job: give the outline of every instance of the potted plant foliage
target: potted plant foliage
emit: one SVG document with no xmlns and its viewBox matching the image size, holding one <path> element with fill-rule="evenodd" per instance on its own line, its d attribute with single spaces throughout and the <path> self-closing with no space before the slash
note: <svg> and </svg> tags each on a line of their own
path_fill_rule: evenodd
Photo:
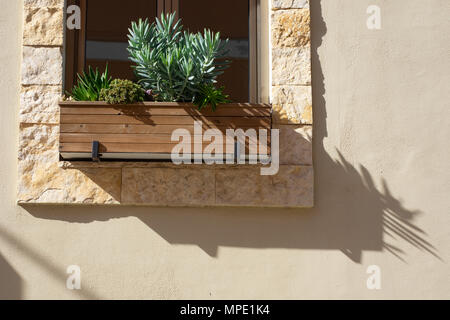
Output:
<svg viewBox="0 0 450 320">
<path fill-rule="evenodd" d="M 227 41 L 220 40 L 220 34 L 206 30 L 202 33 L 192 33 L 184 31 L 179 21 L 175 21 L 175 14 L 165 15 L 150 24 L 147 19 L 132 23 L 128 36 L 129 40 L 128 53 L 138 80 L 136 84 L 129 80 L 111 79 L 108 74 L 108 66 L 103 74 L 89 67 L 87 71 L 78 76 L 78 81 L 65 101 L 60 101 L 60 152 L 63 158 L 88 158 L 93 151 L 93 141 L 104 158 L 120 158 L 165 158 L 177 143 L 170 140 L 173 130 L 183 128 L 193 133 L 194 121 L 201 121 L 203 129 L 216 128 L 223 131 L 229 128 L 255 129 L 262 128 L 271 129 L 271 109 L 269 105 L 241 103 L 231 103 L 222 88 L 215 87 L 217 77 L 225 71 L 229 63 L 225 59 Z"/>
</svg>

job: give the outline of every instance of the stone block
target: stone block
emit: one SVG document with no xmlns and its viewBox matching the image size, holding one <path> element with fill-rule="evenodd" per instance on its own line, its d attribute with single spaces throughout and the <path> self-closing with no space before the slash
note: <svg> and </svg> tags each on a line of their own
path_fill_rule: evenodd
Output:
<svg viewBox="0 0 450 320">
<path fill-rule="evenodd" d="M 114 169 L 98 168 L 92 169 L 86 168 L 81 170 L 75 169 L 64 169 L 59 167 L 57 162 L 25 161 L 19 161 L 19 173 L 18 202 L 22 204 L 27 203 L 68 204 L 120 204 L 121 169 Z"/>
<path fill-rule="evenodd" d="M 23 42 L 24 45 L 44 46 L 63 46 L 63 30 L 64 26 L 63 21 L 63 9 L 56 7 L 24 7 L 24 19 Z"/>
<path fill-rule="evenodd" d="M 64 0 L 24 0 L 24 6 L 27 7 L 63 7 L 64 5 Z"/>
<path fill-rule="evenodd" d="M 272 86 L 273 108 L 273 115 L 272 115 L 274 123 L 291 124 L 313 124 L 312 105 L 312 93 L 311 86 Z"/>
<path fill-rule="evenodd" d="M 274 48 L 272 51 L 272 85 L 311 85 L 311 54 L 309 45 L 304 47 L 292 48 Z"/>
<path fill-rule="evenodd" d="M 58 102 L 61 98 L 62 86 L 25 86 L 21 88 L 19 120 L 22 123 L 48 123 L 55 124 L 59 123 L 59 109 Z"/>
<path fill-rule="evenodd" d="M 273 47 L 297 47 L 310 45 L 310 13 L 308 9 L 297 9 L 293 10 L 286 10 L 274 11 L 272 14 L 272 43 Z"/>
<path fill-rule="evenodd" d="M 53 47 L 36 47 L 24 46 L 23 49 L 22 74 L 22 84 L 27 85 L 61 85 L 63 76 L 62 64 L 63 60 L 62 49 L 59 47 L 51 48 Z"/>
<path fill-rule="evenodd" d="M 233 169 L 224 169 L 216 170 L 216 204 L 230 206 L 285 207 L 313 207 L 313 168 L 310 166 L 290 166 L 286 165 L 280 167 L 278 174 L 271 176 L 261 176 L 259 168 L 244 167 Z"/>
<path fill-rule="evenodd" d="M 303 8 L 309 8 L 309 0 L 272 0 L 272 9 L 284 9 Z"/>
<path fill-rule="evenodd" d="M 274 129 L 279 129 L 279 146 L 280 164 L 285 165 L 285 164 L 294 165 L 312 165 L 312 126 L 308 125 L 274 125 Z"/>
<path fill-rule="evenodd" d="M 59 125 L 35 125 L 21 124 L 19 130 L 19 144 L 18 161 L 35 161 L 44 163 L 58 163 L 59 159 L 58 143 L 59 135 Z"/>
<path fill-rule="evenodd" d="M 142 204 L 162 206 L 205 206 L 214 204 L 215 177 L 212 169 L 197 168 L 193 164 L 191 169 L 145 168 L 124 168 L 122 182 L 122 204 Z"/>
</svg>

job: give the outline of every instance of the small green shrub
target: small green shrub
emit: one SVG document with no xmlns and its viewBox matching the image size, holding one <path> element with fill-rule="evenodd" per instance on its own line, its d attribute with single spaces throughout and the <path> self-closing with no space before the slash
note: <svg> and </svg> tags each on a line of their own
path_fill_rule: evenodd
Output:
<svg viewBox="0 0 450 320">
<path fill-rule="evenodd" d="M 218 104 L 222 104 L 230 102 L 228 95 L 223 93 L 224 87 L 218 88 L 211 84 L 204 85 L 199 85 L 198 92 L 194 98 L 193 103 L 198 106 L 199 110 L 203 109 L 206 105 L 211 105 L 212 110 L 215 111 Z"/>
<path fill-rule="evenodd" d="M 109 87 L 111 82 L 111 78 L 108 74 L 108 67 L 107 65 L 105 71 L 101 75 L 97 67 L 95 71 L 89 65 L 88 71 L 77 75 L 78 79 L 77 83 L 73 88 L 71 93 L 67 92 L 65 93 L 69 96 L 74 100 L 79 101 L 99 101 L 100 91 Z"/>
<path fill-rule="evenodd" d="M 162 15 L 155 23 L 150 24 L 148 20 L 136 22 L 132 22 L 129 32 L 128 51 L 130 56 L 130 60 L 136 64 L 134 68 L 140 84 L 147 90 L 152 90 L 156 101 L 189 102 L 193 101 L 200 87 L 214 84 L 218 75 L 222 74 L 230 62 L 217 59 L 223 58 L 227 52 L 226 47 L 228 40 L 224 41 L 220 40 L 220 33 L 215 33 L 205 29 L 203 33 L 192 33 L 184 31 L 180 21 L 175 21 L 175 14 Z"/>
<path fill-rule="evenodd" d="M 109 88 L 105 88 L 101 90 L 100 95 L 100 100 L 105 101 L 110 104 L 129 104 L 144 101 L 145 91 L 137 84 L 129 80 L 115 79 L 110 84 Z"/>
</svg>

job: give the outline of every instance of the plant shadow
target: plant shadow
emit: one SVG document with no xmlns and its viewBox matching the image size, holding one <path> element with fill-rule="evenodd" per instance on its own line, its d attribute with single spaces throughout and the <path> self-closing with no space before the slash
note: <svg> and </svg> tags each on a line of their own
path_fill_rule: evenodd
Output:
<svg viewBox="0 0 450 320">
<path fill-rule="evenodd" d="M 67 274 L 62 270 L 49 261 L 47 256 L 36 249 L 21 237 L 19 237 L 9 230 L 1 226 L 0 227 L 0 240 L 12 247 L 14 247 L 14 252 L 17 256 L 22 254 L 25 256 L 39 269 L 45 270 L 50 275 L 60 283 L 66 283 L 67 278 Z M 15 300 L 24 299 L 23 294 L 23 280 L 17 272 L 0 253 L 0 299 L 11 300 Z M 90 289 L 84 287 L 82 291 L 73 291 L 74 295 L 79 298 L 94 300 L 98 300 L 100 298 Z"/>
<path fill-rule="evenodd" d="M 7 261 L 0 252 L 0 300 L 17 300 L 21 298 L 22 292 L 22 279 L 15 269 L 10 265 L 8 261 Z"/>
<path fill-rule="evenodd" d="M 155 123 L 152 119 L 151 114 L 144 106 L 143 104 L 141 105 L 134 106 L 118 105 L 114 105 L 114 109 L 118 111 L 118 115 L 123 115 L 131 117 L 140 122 L 143 124 L 151 125 L 155 125 Z"/>
</svg>

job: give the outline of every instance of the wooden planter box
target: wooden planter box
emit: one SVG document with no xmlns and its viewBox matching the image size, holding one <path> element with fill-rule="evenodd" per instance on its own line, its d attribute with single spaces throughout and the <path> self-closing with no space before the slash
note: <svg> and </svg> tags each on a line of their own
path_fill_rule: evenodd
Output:
<svg viewBox="0 0 450 320">
<path fill-rule="evenodd" d="M 215 112 L 209 109 L 200 112 L 192 103 L 170 103 L 148 102 L 132 105 L 110 105 L 104 102 L 93 102 L 61 101 L 60 106 L 60 129 L 59 148 L 62 159 L 93 159 L 97 150 L 101 159 L 169 159 L 173 148 L 178 142 L 171 141 L 172 132 L 176 129 L 187 129 L 192 135 L 194 131 L 194 121 L 201 121 L 203 132 L 208 129 L 218 129 L 224 133 L 228 129 L 239 129 L 247 130 L 253 128 L 258 134 L 258 129 L 268 129 L 268 150 L 257 150 L 263 154 L 270 154 L 271 106 L 266 104 L 228 104 L 219 106 Z M 211 142 L 202 142 L 203 150 Z M 194 136 L 192 136 L 192 150 L 194 150 Z M 245 147 L 248 149 L 248 138 Z M 224 144 L 224 154 L 227 149 Z"/>
</svg>

